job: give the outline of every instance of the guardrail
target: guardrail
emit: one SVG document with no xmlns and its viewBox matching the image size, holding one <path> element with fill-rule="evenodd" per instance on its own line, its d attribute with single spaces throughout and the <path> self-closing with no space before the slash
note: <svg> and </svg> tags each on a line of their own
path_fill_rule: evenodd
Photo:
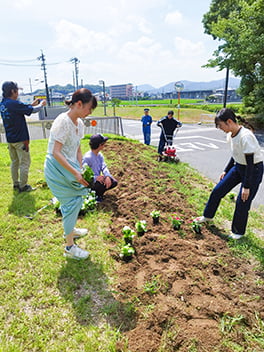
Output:
<svg viewBox="0 0 264 352">
<path fill-rule="evenodd" d="M 124 136 L 122 121 L 122 118 L 117 116 L 109 117 L 96 117 L 90 116 L 83 119 L 83 121 L 85 126 L 84 133 L 87 134 L 107 133 Z M 52 124 L 54 120 L 36 120 L 30 121 L 32 120 L 27 119 L 27 123 L 31 140 L 44 139 L 49 138 L 50 131 Z M 5 131 L 2 123 L 0 123 L 0 142 L 2 143 L 6 142 Z"/>
</svg>

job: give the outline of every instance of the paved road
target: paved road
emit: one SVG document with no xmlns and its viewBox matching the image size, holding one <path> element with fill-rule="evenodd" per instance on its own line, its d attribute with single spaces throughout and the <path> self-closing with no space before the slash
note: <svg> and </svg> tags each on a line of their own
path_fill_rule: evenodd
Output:
<svg viewBox="0 0 264 352">
<path fill-rule="evenodd" d="M 177 154 L 182 161 L 188 163 L 202 174 L 217 183 L 222 172 L 231 155 L 229 147 L 226 141 L 226 134 L 213 126 L 203 125 L 192 125 L 186 124 L 179 130 L 176 136 L 174 145 L 176 146 Z M 141 128 L 141 122 L 133 120 L 123 120 L 123 127 L 125 136 L 139 140 L 143 143 L 143 136 Z M 264 206 L 264 179 L 257 194 L 252 205 L 256 208 L 261 205 Z M 158 145 L 160 133 L 160 128 L 153 123 L 152 128 L 151 145 L 156 146 Z M 264 141 L 261 141 L 262 151 L 264 157 Z M 237 187 L 234 191 L 238 191 Z"/>
</svg>

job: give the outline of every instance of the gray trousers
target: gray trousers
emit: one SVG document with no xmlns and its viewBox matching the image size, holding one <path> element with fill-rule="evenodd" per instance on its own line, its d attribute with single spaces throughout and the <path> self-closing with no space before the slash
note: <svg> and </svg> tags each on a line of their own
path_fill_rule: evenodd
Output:
<svg viewBox="0 0 264 352">
<path fill-rule="evenodd" d="M 13 185 L 17 185 L 21 188 L 25 186 L 27 184 L 28 178 L 29 169 L 31 161 L 30 156 L 30 152 L 23 149 L 24 147 L 24 143 L 22 142 L 19 142 L 15 143 L 8 143 L 9 154 L 11 159 L 11 174 L 13 182 Z"/>
</svg>

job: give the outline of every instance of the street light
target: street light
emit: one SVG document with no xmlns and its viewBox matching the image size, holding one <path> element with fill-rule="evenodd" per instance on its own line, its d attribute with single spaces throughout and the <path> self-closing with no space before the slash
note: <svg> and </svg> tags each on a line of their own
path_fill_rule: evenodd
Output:
<svg viewBox="0 0 264 352">
<path fill-rule="evenodd" d="M 174 86 L 176 90 L 178 93 L 178 107 L 177 105 L 178 111 L 178 120 L 180 120 L 180 93 L 184 88 L 184 84 L 182 82 L 178 81 L 179 82 L 176 82 Z"/>
<path fill-rule="evenodd" d="M 106 117 L 106 99 L 105 86 L 105 82 L 103 80 L 99 80 L 99 84 L 101 84 L 103 88 L 103 99 L 104 103 L 103 101 L 104 109 L 104 114 Z"/>
</svg>

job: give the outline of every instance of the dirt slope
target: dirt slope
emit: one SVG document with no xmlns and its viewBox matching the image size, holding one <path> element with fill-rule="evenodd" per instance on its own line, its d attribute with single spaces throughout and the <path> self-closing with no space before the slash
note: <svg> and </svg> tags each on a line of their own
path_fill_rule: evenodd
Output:
<svg viewBox="0 0 264 352">
<path fill-rule="evenodd" d="M 137 308 L 137 313 L 132 327 L 123 332 L 128 339 L 130 352 L 187 351 L 235 351 L 224 342 L 229 339 L 241 346 L 241 351 L 262 351 L 254 342 L 245 340 L 245 335 L 240 330 L 244 327 L 253 330 L 256 323 L 256 312 L 260 318 L 264 319 L 263 286 L 256 283 L 264 278 L 263 273 L 254 271 L 254 266 L 248 259 L 235 257 L 231 252 L 224 240 L 216 236 L 204 226 L 201 235 L 195 235 L 187 221 L 197 216 L 187 203 L 184 195 L 178 193 L 173 186 L 173 181 L 167 175 L 166 166 L 156 162 L 154 150 L 151 167 L 142 162 L 140 157 L 148 146 L 131 144 L 117 141 L 109 141 L 104 152 L 105 158 L 115 159 L 110 171 L 119 179 L 119 186 L 106 194 L 106 200 L 100 206 L 113 212 L 111 233 L 118 238 L 122 237 L 121 230 L 124 225 L 134 226 L 136 220 L 147 220 L 148 230 L 144 236 L 135 238 L 136 255 L 129 264 L 121 262 L 113 249 L 113 255 L 116 259 L 119 279 L 114 290 L 118 292 L 115 297 L 124 302 L 133 301 Z M 181 231 L 174 231 L 168 218 L 174 211 L 185 220 Z M 153 210 L 160 210 L 161 214 L 160 224 L 154 226 L 149 214 Z M 220 329 L 220 320 L 225 321 L 224 334 Z M 150 292 L 146 292 L 146 283 Z"/>
</svg>

